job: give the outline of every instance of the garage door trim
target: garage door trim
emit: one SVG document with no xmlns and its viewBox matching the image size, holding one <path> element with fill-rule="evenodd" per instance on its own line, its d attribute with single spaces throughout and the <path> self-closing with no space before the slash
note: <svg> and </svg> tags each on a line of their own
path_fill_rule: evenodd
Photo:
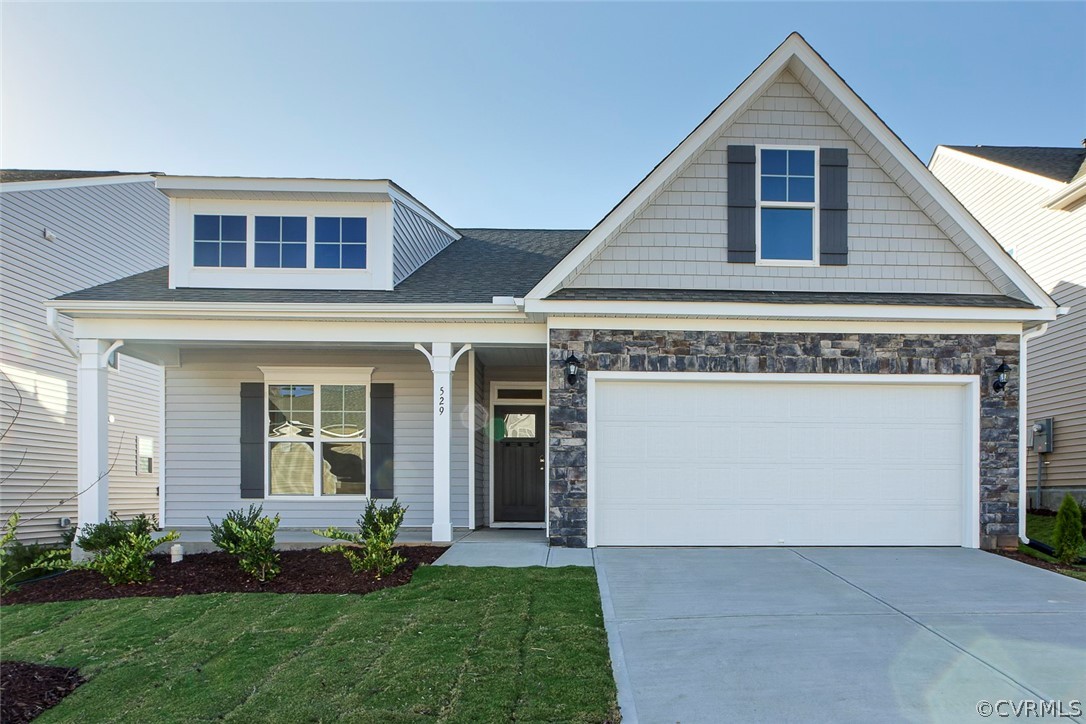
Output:
<svg viewBox="0 0 1086 724">
<path fill-rule="evenodd" d="M 588 494 L 587 525 L 588 547 L 596 548 L 596 450 L 596 409 L 597 384 L 601 382 L 649 382 L 692 381 L 793 384 L 846 385 L 850 384 L 952 386 L 964 387 L 963 435 L 966 445 L 962 452 L 967 486 L 963 506 L 962 547 L 980 548 L 980 376 L 971 375 L 921 374 L 738 373 L 590 371 L 587 376 L 587 400 L 589 419 L 587 435 Z"/>
</svg>

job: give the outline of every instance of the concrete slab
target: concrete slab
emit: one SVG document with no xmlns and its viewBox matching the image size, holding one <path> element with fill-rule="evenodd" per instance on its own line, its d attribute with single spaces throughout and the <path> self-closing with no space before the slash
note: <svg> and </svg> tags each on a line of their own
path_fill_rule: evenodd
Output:
<svg viewBox="0 0 1086 724">
<path fill-rule="evenodd" d="M 595 561 L 624 722 L 979 721 L 978 701 L 1034 701 L 1086 699 L 1086 584 L 984 552 L 955 549 L 766 549 L 596 549 Z"/>
<path fill-rule="evenodd" d="M 550 549 L 543 531 L 524 529 L 482 529 L 471 532 L 460 539 L 436 561 L 433 565 L 454 565 L 476 567 L 496 566 L 501 567 L 513 567 L 546 566 Z"/>
<path fill-rule="evenodd" d="M 549 549 L 549 554 L 546 566 L 552 568 L 568 566 L 593 567 L 594 563 L 593 554 L 592 550 L 584 548 L 577 549 L 571 548 L 553 547 Z"/>
</svg>

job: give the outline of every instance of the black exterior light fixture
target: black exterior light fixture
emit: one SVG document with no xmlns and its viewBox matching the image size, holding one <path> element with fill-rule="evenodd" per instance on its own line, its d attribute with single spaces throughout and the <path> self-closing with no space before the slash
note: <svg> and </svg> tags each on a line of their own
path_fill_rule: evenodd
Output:
<svg viewBox="0 0 1086 724">
<path fill-rule="evenodd" d="M 1008 371 L 1009 369 L 1005 362 L 1002 362 L 993 372 L 995 378 L 992 383 L 992 390 L 996 393 L 1000 393 L 1006 388 L 1008 380 Z"/>
<path fill-rule="evenodd" d="M 577 384 L 578 370 L 583 367 L 583 363 L 577 359 L 575 355 L 571 352 L 567 359 L 564 361 L 567 377 L 567 384 L 572 387 Z"/>
</svg>

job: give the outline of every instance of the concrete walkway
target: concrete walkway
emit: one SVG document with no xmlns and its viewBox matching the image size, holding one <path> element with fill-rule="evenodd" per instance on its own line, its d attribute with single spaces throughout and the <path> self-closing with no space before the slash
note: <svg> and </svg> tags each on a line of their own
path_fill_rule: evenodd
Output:
<svg viewBox="0 0 1086 724">
<path fill-rule="evenodd" d="M 624 722 L 804 722 L 985 721 L 977 712 L 980 701 L 1061 700 L 1064 712 L 1073 711 L 1073 700 L 1086 701 L 1086 584 L 982 551 L 963 549 L 597 549 L 595 558 Z M 1086 721 L 1078 717 L 1058 721 Z"/>
<path fill-rule="evenodd" d="M 551 548 L 547 543 L 544 530 L 532 529 L 478 529 L 458 539 L 433 565 L 518 567 L 539 566 L 552 567 L 573 566 L 593 566 L 592 551 L 584 549 Z"/>
</svg>

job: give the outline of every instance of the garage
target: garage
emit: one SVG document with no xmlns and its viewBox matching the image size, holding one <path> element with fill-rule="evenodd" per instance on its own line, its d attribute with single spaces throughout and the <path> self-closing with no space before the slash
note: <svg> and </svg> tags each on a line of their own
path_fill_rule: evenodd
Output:
<svg viewBox="0 0 1086 724">
<path fill-rule="evenodd" d="M 597 546 L 978 546 L 977 378 L 951 375 L 845 375 L 597 372 L 589 378 L 589 480 L 588 543 Z"/>
</svg>

